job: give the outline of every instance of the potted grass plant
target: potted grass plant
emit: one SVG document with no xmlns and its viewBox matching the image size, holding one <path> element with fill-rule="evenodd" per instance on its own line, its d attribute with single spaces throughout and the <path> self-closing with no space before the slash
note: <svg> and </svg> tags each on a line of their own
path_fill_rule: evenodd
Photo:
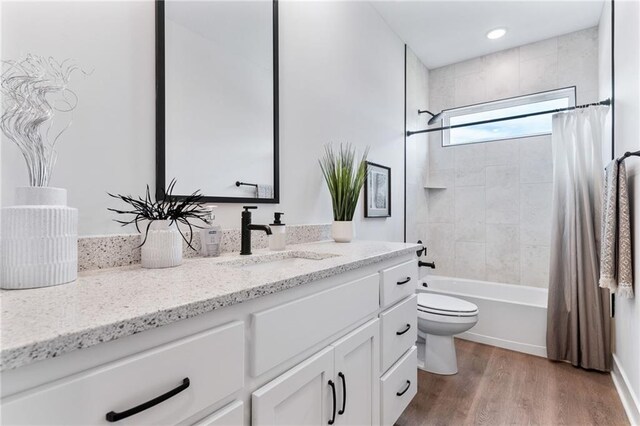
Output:
<svg viewBox="0 0 640 426">
<path fill-rule="evenodd" d="M 144 198 L 125 195 L 107 194 L 129 205 L 132 209 L 126 210 L 108 208 L 108 210 L 120 214 L 134 216 L 128 220 L 114 220 L 124 226 L 134 224 L 141 236 L 141 255 L 142 267 L 152 269 L 173 267 L 182 264 L 182 239 L 192 250 L 193 227 L 200 228 L 200 226 L 193 224 L 192 221 L 203 221 L 209 217 L 211 210 L 202 205 L 202 195 L 199 190 L 186 197 L 178 199 L 172 195 L 176 182 L 174 178 L 169 184 L 161 199 L 153 200 L 150 193 L 149 185 L 147 185 Z M 185 225 L 189 230 L 186 236 L 179 225 Z"/>
<path fill-rule="evenodd" d="M 322 172 L 331 196 L 333 209 L 332 239 L 337 242 L 350 242 L 354 237 L 353 217 L 355 212 L 361 190 L 365 180 L 367 169 L 366 161 L 368 153 L 368 147 L 364 152 L 360 161 L 356 161 L 356 150 L 349 144 L 341 144 L 337 151 L 330 145 L 326 145 L 324 155 L 319 161 Z"/>
</svg>

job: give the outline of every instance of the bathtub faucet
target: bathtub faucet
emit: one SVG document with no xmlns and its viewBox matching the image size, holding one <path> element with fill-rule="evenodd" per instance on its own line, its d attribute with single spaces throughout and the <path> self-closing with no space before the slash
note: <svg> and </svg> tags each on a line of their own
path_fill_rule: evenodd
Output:
<svg viewBox="0 0 640 426">
<path fill-rule="evenodd" d="M 428 267 L 432 269 L 435 269 L 436 267 L 435 262 L 427 262 L 419 261 L 418 264 L 419 267 Z"/>
</svg>

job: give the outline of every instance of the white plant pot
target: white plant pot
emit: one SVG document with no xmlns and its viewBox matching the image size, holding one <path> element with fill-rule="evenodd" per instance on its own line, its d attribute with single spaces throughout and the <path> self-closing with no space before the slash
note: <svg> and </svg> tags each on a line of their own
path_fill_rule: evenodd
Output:
<svg viewBox="0 0 640 426">
<path fill-rule="evenodd" d="M 77 277 L 77 236 L 78 210 L 67 206 L 67 193 L 65 189 L 44 187 L 17 187 L 16 192 L 16 206 L 1 208 L 0 247 L 0 286 L 4 289 L 25 289 L 52 286 L 74 281 Z"/>
<path fill-rule="evenodd" d="M 156 220 L 151 223 L 148 233 L 146 241 L 141 248 L 141 255 L 142 267 L 151 269 L 175 267 L 182 264 L 182 238 L 175 222 L 172 225 L 170 220 Z M 141 237 L 141 242 L 145 239 L 144 233 Z"/>
<path fill-rule="evenodd" d="M 335 242 L 344 243 L 350 242 L 354 237 L 354 226 L 353 221 L 334 221 L 332 225 L 332 237 Z"/>
</svg>

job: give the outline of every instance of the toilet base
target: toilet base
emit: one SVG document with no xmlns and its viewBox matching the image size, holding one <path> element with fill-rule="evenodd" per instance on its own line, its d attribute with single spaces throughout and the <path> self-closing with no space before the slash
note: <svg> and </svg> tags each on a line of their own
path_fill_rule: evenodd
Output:
<svg viewBox="0 0 640 426">
<path fill-rule="evenodd" d="M 420 333 L 425 339 L 424 345 L 419 343 L 418 346 L 419 351 L 418 356 L 421 362 L 418 363 L 420 369 L 432 373 L 442 375 L 452 375 L 457 374 L 458 370 L 457 365 L 457 360 L 453 336 L 443 336 Z"/>
</svg>

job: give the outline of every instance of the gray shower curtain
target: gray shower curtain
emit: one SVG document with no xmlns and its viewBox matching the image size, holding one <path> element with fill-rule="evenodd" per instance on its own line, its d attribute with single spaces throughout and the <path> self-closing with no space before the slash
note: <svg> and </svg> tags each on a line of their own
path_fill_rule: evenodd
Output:
<svg viewBox="0 0 640 426">
<path fill-rule="evenodd" d="M 591 107 L 554 115 L 552 135 L 554 168 L 554 183 L 552 207 L 552 230 L 547 322 L 547 355 L 550 360 L 568 361 L 575 366 L 603 371 L 611 371 L 610 325 L 608 291 L 598 287 L 599 267 L 600 223 L 602 207 L 603 162 L 602 155 L 603 128 L 608 107 Z"/>
</svg>

